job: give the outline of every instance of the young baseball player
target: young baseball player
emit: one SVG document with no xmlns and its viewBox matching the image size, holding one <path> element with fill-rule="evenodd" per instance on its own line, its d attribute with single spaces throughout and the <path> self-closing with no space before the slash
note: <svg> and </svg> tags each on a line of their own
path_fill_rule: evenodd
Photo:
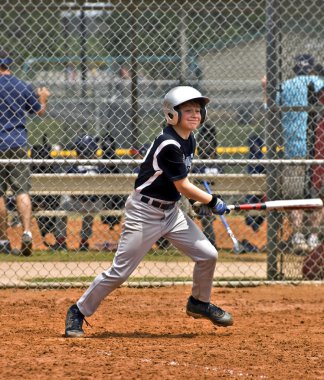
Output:
<svg viewBox="0 0 324 380">
<path fill-rule="evenodd" d="M 118 248 L 113 262 L 110 268 L 98 275 L 90 286 L 76 303 L 67 310 L 65 336 L 70 337 L 80 337 L 84 335 L 82 327 L 84 318 L 93 314 L 97 309 L 104 298 L 126 281 L 155 242 L 163 236 L 195 262 L 193 277 L 192 293 L 187 302 L 186 312 L 191 317 L 209 319 L 214 325 L 227 327 L 234 323 L 231 314 L 214 305 L 210 301 L 213 278 L 218 252 L 195 223 L 178 207 L 177 202 L 182 195 L 196 202 L 195 206 L 211 213 L 222 214 L 230 212 L 227 205 L 219 198 L 200 189 L 189 181 L 188 176 L 196 145 L 193 133 L 206 119 L 206 105 L 210 100 L 194 88 L 187 86 L 178 86 L 169 91 L 164 98 L 163 108 L 167 125 L 151 145 L 143 160 L 135 184 L 134 190 L 128 198 L 125 207 L 125 220 Z"/>
</svg>

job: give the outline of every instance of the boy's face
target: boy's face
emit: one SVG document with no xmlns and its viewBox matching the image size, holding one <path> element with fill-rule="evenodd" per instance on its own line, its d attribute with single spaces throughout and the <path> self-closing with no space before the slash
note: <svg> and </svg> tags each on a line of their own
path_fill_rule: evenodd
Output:
<svg viewBox="0 0 324 380">
<path fill-rule="evenodd" d="M 191 101 L 181 104 L 179 108 L 179 109 L 181 113 L 181 119 L 179 125 L 182 128 L 188 131 L 193 131 L 197 129 L 200 125 L 201 123 L 201 107 L 199 103 Z"/>
</svg>

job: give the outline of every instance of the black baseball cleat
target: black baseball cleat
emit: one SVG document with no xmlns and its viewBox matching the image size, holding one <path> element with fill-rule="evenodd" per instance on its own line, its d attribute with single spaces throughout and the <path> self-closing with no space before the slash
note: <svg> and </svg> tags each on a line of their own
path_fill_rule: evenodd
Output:
<svg viewBox="0 0 324 380">
<path fill-rule="evenodd" d="M 89 250 L 89 243 L 86 241 L 83 242 L 83 240 L 80 244 L 79 249 L 80 252 L 88 252 Z"/>
<path fill-rule="evenodd" d="M 22 236 L 22 241 L 21 252 L 23 256 L 31 256 L 32 254 L 32 236 L 29 234 L 24 232 Z"/>
<path fill-rule="evenodd" d="M 68 310 L 67 312 L 65 326 L 65 336 L 68 337 L 82 337 L 84 336 L 84 332 L 82 328 L 83 322 L 85 319 L 83 314 L 81 313 L 76 304 L 73 304 Z"/>
<path fill-rule="evenodd" d="M 46 244 L 48 247 L 50 251 L 67 251 L 68 247 L 67 249 L 67 244 L 65 242 L 61 243 L 57 242 L 51 245 L 49 244 Z"/>
<path fill-rule="evenodd" d="M 194 297 L 190 296 L 187 305 L 186 310 L 186 314 L 194 318 L 202 318 L 209 319 L 214 325 L 221 326 L 225 327 L 233 325 L 233 319 L 230 313 L 223 310 L 215 305 L 211 303 L 206 303 L 195 299 Z"/>
<path fill-rule="evenodd" d="M 0 243 L 0 253 L 6 254 L 7 255 L 11 253 L 12 253 L 11 245 L 9 241 L 4 241 L 6 242 Z"/>
</svg>

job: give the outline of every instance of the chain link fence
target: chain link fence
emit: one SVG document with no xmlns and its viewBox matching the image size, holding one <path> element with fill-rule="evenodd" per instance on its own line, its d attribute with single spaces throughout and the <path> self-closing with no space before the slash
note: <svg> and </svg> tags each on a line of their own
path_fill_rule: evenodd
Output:
<svg viewBox="0 0 324 380">
<path fill-rule="evenodd" d="M 109 266 L 114 256 L 122 228 L 124 203 L 132 188 L 138 167 L 148 148 L 164 124 L 162 100 L 167 91 L 177 85 L 191 85 L 212 99 L 208 107 L 208 120 L 197 132 L 197 158 L 194 162 L 192 180 L 201 187 L 203 175 L 227 203 L 252 203 L 285 198 L 323 198 L 324 146 L 323 90 L 324 86 L 323 59 L 324 42 L 322 0 L 279 0 L 227 1 L 220 0 L 180 1 L 64 1 L 0 0 L 1 37 L 0 49 L 8 52 L 12 62 L 8 67 L 13 74 L 34 88 L 47 87 L 50 92 L 45 117 L 28 116 L 26 122 L 28 133 L 28 158 L 9 159 L 2 144 L 12 132 L 5 117 L 6 97 L 3 81 L 0 82 L 0 141 L 2 170 L 10 163 L 17 169 L 22 162 L 30 167 L 31 179 L 33 254 L 28 257 L 21 254 L 22 218 L 17 215 L 17 193 L 8 188 L 1 206 L 0 286 L 79 286 L 89 282 L 95 275 Z M 240 244 L 239 252 L 233 252 L 233 244 L 220 219 L 192 216 L 219 251 L 219 260 L 215 274 L 215 283 L 236 284 L 247 282 L 323 280 L 323 209 L 288 212 L 233 212 L 226 218 Z M 165 239 L 156 242 L 127 284 L 164 284 L 190 281 L 193 265 Z M 11 244 L 11 252 L 5 251 L 6 231 Z M 191 214 L 190 206 L 183 200 L 181 207 Z"/>
</svg>

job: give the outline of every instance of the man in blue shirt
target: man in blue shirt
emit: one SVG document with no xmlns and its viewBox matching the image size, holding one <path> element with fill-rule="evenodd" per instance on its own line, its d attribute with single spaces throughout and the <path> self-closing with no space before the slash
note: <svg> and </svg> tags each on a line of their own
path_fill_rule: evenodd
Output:
<svg viewBox="0 0 324 380">
<path fill-rule="evenodd" d="M 31 86 L 14 76 L 9 69 L 12 60 L 7 52 L 0 51 L 0 159 L 22 159 L 27 158 L 27 141 L 26 114 L 32 114 L 43 115 L 45 111 L 47 100 L 50 94 L 47 88 L 38 88 L 36 94 Z M 21 252 L 25 257 L 31 255 L 32 249 L 31 219 L 32 215 L 32 208 L 29 194 L 30 186 L 29 180 L 30 176 L 29 167 L 23 163 L 19 164 L 2 164 L 0 167 L 0 253 L 11 254 L 11 246 L 6 233 L 7 225 L 7 213 L 5 201 L 6 192 L 9 186 L 16 197 L 17 210 L 20 216 L 23 227 L 22 245 Z"/>
<path fill-rule="evenodd" d="M 309 86 L 312 86 L 316 94 L 324 87 L 324 82 L 316 73 L 314 57 L 309 54 L 302 54 L 294 58 L 295 62 L 293 69 L 296 76 L 281 83 L 280 89 L 277 93 L 277 104 L 281 106 L 286 106 L 290 107 L 299 106 L 309 106 Z M 284 142 L 285 159 L 304 159 L 309 158 L 309 150 L 307 140 L 307 136 L 309 124 L 309 113 L 305 111 L 302 112 L 291 111 L 287 112 L 282 112 L 282 127 Z M 284 198 L 289 199 L 297 199 L 305 197 L 306 178 L 306 169 L 305 165 L 288 165 L 283 169 L 282 176 L 282 193 Z M 292 241 L 293 248 L 297 251 L 303 251 L 308 250 L 310 245 L 306 240 L 302 232 L 303 210 L 295 210 L 290 213 L 290 219 L 293 230 Z M 262 83 L 265 90 L 266 84 L 265 77 Z"/>
<path fill-rule="evenodd" d="M 312 82 L 316 93 L 324 87 L 324 81 L 317 75 L 315 75 L 314 63 L 314 58 L 308 54 L 304 54 L 295 58 L 296 64 L 293 69 L 296 75 L 294 78 L 284 81 L 279 92 L 277 94 L 277 103 L 283 106 L 308 106 L 308 86 Z M 282 119 L 283 133 L 285 145 L 285 157 L 289 159 L 298 158 L 307 158 L 308 153 L 307 144 L 308 112 L 282 112 Z"/>
</svg>

